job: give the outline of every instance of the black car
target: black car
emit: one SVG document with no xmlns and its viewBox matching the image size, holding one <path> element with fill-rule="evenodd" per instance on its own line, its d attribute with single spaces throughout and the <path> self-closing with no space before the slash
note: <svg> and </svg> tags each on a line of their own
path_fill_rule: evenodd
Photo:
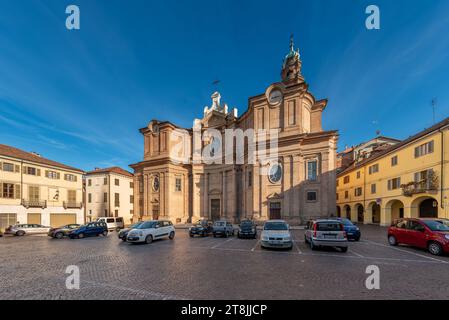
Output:
<svg viewBox="0 0 449 320">
<path fill-rule="evenodd" d="M 238 238 L 249 238 L 256 239 L 257 237 L 257 227 L 255 223 L 253 221 L 249 220 L 245 220 L 240 223 L 238 233 Z"/>
<path fill-rule="evenodd" d="M 51 228 L 48 233 L 48 236 L 53 237 L 51 238 L 61 239 L 66 236 L 73 230 L 78 228 L 82 226 L 79 224 L 70 224 L 61 227 L 55 228 Z"/>
<path fill-rule="evenodd" d="M 133 229 L 135 229 L 143 223 L 143 220 L 142 222 L 138 222 L 132 225 L 127 228 L 121 230 L 118 234 L 118 238 L 122 240 L 122 241 L 126 241 L 127 236 L 129 232 Z"/>
<path fill-rule="evenodd" d="M 195 235 L 199 235 L 203 237 L 205 237 L 212 233 L 213 228 L 212 226 L 212 222 L 208 220 L 199 220 L 196 224 L 189 229 L 189 233 L 190 237 L 194 237 Z"/>
</svg>

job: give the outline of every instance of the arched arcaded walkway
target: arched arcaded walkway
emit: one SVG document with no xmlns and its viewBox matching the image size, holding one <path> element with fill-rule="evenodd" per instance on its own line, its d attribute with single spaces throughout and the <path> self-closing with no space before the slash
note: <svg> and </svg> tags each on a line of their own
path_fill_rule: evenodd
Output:
<svg viewBox="0 0 449 320">
<path fill-rule="evenodd" d="M 372 224 L 370 223 L 379 224 L 381 220 L 381 210 L 380 205 L 373 201 L 374 202 L 372 202 L 368 204 L 365 216 L 365 223 Z"/>
<path fill-rule="evenodd" d="M 341 207 L 339 206 L 336 207 L 337 217 L 341 217 Z"/>
<path fill-rule="evenodd" d="M 344 210 L 343 214 L 345 218 L 351 219 L 351 207 L 349 205 L 345 205 L 344 208 Z"/>
<path fill-rule="evenodd" d="M 364 218 L 364 208 L 362 204 L 360 203 L 359 203 L 355 205 L 355 211 L 356 217 L 354 217 L 353 221 L 357 221 L 359 223 L 364 223 L 365 219 Z"/>
<path fill-rule="evenodd" d="M 385 207 L 383 211 L 382 223 L 386 225 L 388 225 L 394 221 L 401 218 L 404 218 L 404 205 L 402 201 L 396 199 L 392 199 L 386 203 Z"/>
<path fill-rule="evenodd" d="M 437 218 L 438 216 L 438 209 L 439 205 L 437 200 L 435 198 L 427 196 L 423 196 L 425 197 L 420 197 L 412 201 L 411 206 L 411 213 L 412 217 L 417 218 Z"/>
</svg>

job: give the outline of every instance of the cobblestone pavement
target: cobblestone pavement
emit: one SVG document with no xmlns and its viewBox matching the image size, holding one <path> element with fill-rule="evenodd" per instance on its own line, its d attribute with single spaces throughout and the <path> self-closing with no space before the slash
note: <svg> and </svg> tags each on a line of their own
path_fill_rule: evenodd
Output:
<svg viewBox="0 0 449 320">
<path fill-rule="evenodd" d="M 303 242 L 303 230 L 294 230 L 295 245 L 293 251 L 268 251 L 260 248 L 259 240 L 243 240 L 234 238 L 189 238 L 186 230 L 177 230 L 176 240 L 160 240 L 148 245 L 135 245 L 121 242 L 113 232 L 109 236 L 75 240 L 55 240 L 44 236 L 6 237 L 0 238 L 0 299 L 316 299 L 449 299 L 449 256 L 435 257 L 422 250 L 402 246 L 389 247 L 386 240 L 386 229 L 374 226 L 362 226 L 362 242 L 351 242 L 349 251 L 345 254 L 333 249 L 313 251 Z M 76 265 L 80 268 L 81 282 L 79 290 L 68 290 L 65 285 L 66 277 L 65 270 L 68 265 Z M 380 269 L 380 290 L 367 290 L 364 282 L 368 276 L 365 272 L 367 265 L 377 265 Z"/>
</svg>

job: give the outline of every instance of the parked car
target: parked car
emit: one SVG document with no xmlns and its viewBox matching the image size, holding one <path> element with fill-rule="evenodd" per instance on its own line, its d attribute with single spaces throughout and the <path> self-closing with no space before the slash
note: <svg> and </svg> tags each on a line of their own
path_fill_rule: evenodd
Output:
<svg viewBox="0 0 449 320">
<path fill-rule="evenodd" d="M 119 231 L 123 229 L 124 229 L 124 221 L 122 217 L 98 217 L 96 221 L 97 222 L 101 222 L 106 223 L 108 230 L 112 231 L 114 230 L 118 232 Z"/>
<path fill-rule="evenodd" d="M 173 225 L 170 221 L 158 221 L 154 220 L 152 221 L 147 221 L 141 224 L 137 227 L 129 232 L 126 238 L 127 242 L 135 243 L 144 242 L 148 244 L 152 243 L 154 240 L 163 238 L 167 237 L 172 240 L 173 240 L 175 236 L 175 229 Z"/>
<path fill-rule="evenodd" d="M 49 236 L 53 238 L 61 239 L 66 236 L 73 230 L 78 228 L 82 226 L 79 224 L 70 224 L 57 228 L 51 228 L 48 233 L 48 237 Z"/>
<path fill-rule="evenodd" d="M 127 228 L 121 230 L 118 234 L 118 238 L 122 240 L 122 241 L 126 241 L 126 238 L 128 234 L 131 230 L 136 228 L 144 222 L 138 222 L 132 225 Z"/>
<path fill-rule="evenodd" d="M 91 222 L 69 232 L 68 236 L 72 239 L 76 239 L 74 238 L 81 239 L 86 237 L 97 236 L 102 235 L 106 237 L 108 234 L 108 230 L 107 225 L 103 222 Z"/>
<path fill-rule="evenodd" d="M 343 223 L 337 220 L 333 219 L 320 219 L 318 220 L 312 220 L 307 223 L 304 237 L 307 244 L 309 244 L 312 250 L 315 250 L 320 247 L 335 247 L 339 248 L 343 252 L 347 252 L 348 248 L 348 241 L 346 233 Z"/>
<path fill-rule="evenodd" d="M 17 224 L 19 225 L 14 225 L 7 228 L 5 232 L 5 233 L 10 234 L 12 234 L 18 236 L 23 236 L 27 234 L 44 234 L 48 233 L 51 228 L 52 227 L 45 226 L 38 224 Z"/>
<path fill-rule="evenodd" d="M 361 232 L 359 227 L 358 227 L 350 220 L 346 218 L 336 218 L 336 220 L 341 222 L 342 223 L 347 236 L 348 240 L 351 240 L 360 241 L 361 236 Z"/>
<path fill-rule="evenodd" d="M 235 232 L 232 223 L 225 220 L 219 220 L 214 223 L 212 232 L 214 237 L 221 236 L 227 237 L 230 236 L 234 236 Z"/>
<path fill-rule="evenodd" d="M 0 237 L 3 237 L 3 232 L 4 231 L 0 230 Z"/>
<path fill-rule="evenodd" d="M 293 242 L 291 234 L 289 229 L 289 225 L 283 220 L 269 220 L 264 223 L 263 230 L 261 234 L 261 244 L 262 248 L 286 248 L 291 250 L 293 247 Z"/>
<path fill-rule="evenodd" d="M 444 253 L 449 253 L 449 226 L 445 223 L 444 219 L 427 219 L 403 218 L 405 219 L 400 219 L 394 222 L 388 230 L 388 241 L 390 245 L 395 246 L 399 244 L 404 244 L 428 250 L 432 255 L 441 255 Z"/>
<path fill-rule="evenodd" d="M 257 237 L 257 227 L 255 223 L 253 221 L 249 220 L 245 220 L 241 221 L 237 235 L 238 235 L 238 238 L 251 238 L 256 239 Z"/>
<path fill-rule="evenodd" d="M 204 237 L 212 233 L 213 229 L 212 225 L 212 221 L 203 219 L 204 220 L 199 220 L 195 225 L 189 228 L 189 235 L 190 237 L 194 237 L 195 235 L 199 235 L 203 237 Z"/>
</svg>

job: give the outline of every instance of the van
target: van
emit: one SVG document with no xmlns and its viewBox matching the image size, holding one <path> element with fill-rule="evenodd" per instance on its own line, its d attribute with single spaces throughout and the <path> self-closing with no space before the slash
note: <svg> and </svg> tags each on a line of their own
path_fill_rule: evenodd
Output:
<svg viewBox="0 0 449 320">
<path fill-rule="evenodd" d="M 95 221 L 99 222 L 103 222 L 107 224 L 108 231 L 109 230 L 114 230 L 119 231 L 122 229 L 124 229 L 124 219 L 121 217 L 100 217 Z"/>
</svg>

